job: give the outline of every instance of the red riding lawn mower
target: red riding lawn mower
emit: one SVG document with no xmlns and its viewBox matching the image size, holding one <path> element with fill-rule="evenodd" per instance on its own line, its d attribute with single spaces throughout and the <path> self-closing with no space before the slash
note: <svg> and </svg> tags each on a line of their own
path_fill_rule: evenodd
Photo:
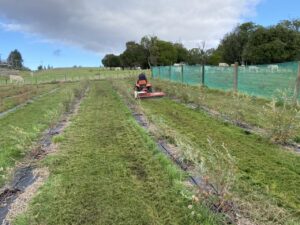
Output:
<svg viewBox="0 0 300 225">
<path fill-rule="evenodd" d="M 140 79 L 140 76 L 139 78 L 135 85 L 135 89 L 134 96 L 136 99 L 141 98 L 139 99 L 150 98 L 161 97 L 165 96 L 165 93 L 163 92 L 154 92 L 152 91 L 152 87 L 151 83 L 148 82 L 146 78 L 144 79 Z"/>
</svg>

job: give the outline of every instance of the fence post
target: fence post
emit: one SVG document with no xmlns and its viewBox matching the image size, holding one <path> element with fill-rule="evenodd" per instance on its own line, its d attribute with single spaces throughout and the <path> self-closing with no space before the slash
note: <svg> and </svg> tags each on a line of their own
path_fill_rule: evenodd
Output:
<svg viewBox="0 0 300 225">
<path fill-rule="evenodd" d="M 205 84 L 205 66 L 206 65 L 202 64 L 202 78 L 201 83 L 202 81 L 202 86 L 206 85 Z"/>
<path fill-rule="evenodd" d="M 183 85 L 184 83 L 184 65 L 181 65 L 181 81 Z"/>
<path fill-rule="evenodd" d="M 298 63 L 298 73 L 296 81 L 294 96 L 294 102 L 297 103 L 297 100 L 299 96 L 300 92 L 300 60 Z"/>
<path fill-rule="evenodd" d="M 161 66 L 158 67 L 159 71 L 159 75 L 158 77 L 160 80 L 161 76 Z"/>
<path fill-rule="evenodd" d="M 171 76 L 172 66 L 170 64 L 169 69 L 169 81 L 171 81 Z"/>
<path fill-rule="evenodd" d="M 234 92 L 237 92 L 238 90 L 238 62 L 235 62 L 234 67 L 234 73 L 233 88 Z"/>
</svg>

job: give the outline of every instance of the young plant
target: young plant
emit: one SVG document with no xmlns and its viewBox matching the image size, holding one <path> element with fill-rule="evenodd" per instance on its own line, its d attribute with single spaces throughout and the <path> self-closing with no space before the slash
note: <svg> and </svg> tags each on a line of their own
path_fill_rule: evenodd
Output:
<svg viewBox="0 0 300 225">
<path fill-rule="evenodd" d="M 280 97 L 274 98 L 271 102 L 264 106 L 262 112 L 265 117 L 269 120 L 266 127 L 267 133 L 270 139 L 276 143 L 285 144 L 289 143 L 291 139 L 295 137 L 299 131 L 300 127 L 300 112 L 298 107 L 293 105 L 292 98 L 288 96 L 287 92 L 281 92 Z"/>
</svg>

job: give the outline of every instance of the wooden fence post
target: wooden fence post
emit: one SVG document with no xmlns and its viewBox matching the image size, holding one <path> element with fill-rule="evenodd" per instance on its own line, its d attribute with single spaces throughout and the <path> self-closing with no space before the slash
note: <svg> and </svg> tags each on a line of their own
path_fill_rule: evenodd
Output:
<svg viewBox="0 0 300 225">
<path fill-rule="evenodd" d="M 159 75 L 158 77 L 160 80 L 161 76 L 161 66 L 159 66 Z"/>
<path fill-rule="evenodd" d="M 184 83 L 184 65 L 181 65 L 181 81 L 183 85 Z"/>
<path fill-rule="evenodd" d="M 237 92 L 238 90 L 238 62 L 235 62 L 234 67 L 234 73 L 233 88 L 234 92 Z"/>
<path fill-rule="evenodd" d="M 294 101 L 296 104 L 300 93 L 300 60 L 298 63 L 298 73 L 295 86 L 294 97 Z"/>
<path fill-rule="evenodd" d="M 206 65 L 202 64 L 202 72 L 201 77 L 202 75 L 201 82 L 202 86 L 206 85 L 205 84 L 205 66 Z"/>
</svg>

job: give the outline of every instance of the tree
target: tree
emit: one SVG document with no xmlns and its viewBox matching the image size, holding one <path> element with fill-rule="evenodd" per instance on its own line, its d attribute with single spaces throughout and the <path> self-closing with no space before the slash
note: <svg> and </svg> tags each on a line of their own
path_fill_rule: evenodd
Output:
<svg viewBox="0 0 300 225">
<path fill-rule="evenodd" d="M 240 64 L 242 64 L 246 61 L 245 56 L 246 55 L 245 48 L 248 42 L 250 37 L 252 34 L 258 27 L 257 25 L 251 22 L 247 22 L 237 26 L 232 32 L 226 35 L 225 36 L 221 42 L 220 46 L 218 47 L 222 49 L 222 60 L 227 63 L 231 64 L 235 62 L 240 62 Z"/>
<path fill-rule="evenodd" d="M 102 64 L 106 67 L 121 67 L 121 62 L 120 57 L 113 54 L 107 54 L 102 60 Z"/>
<path fill-rule="evenodd" d="M 176 51 L 177 58 L 176 63 L 182 63 L 187 62 L 189 52 L 188 51 L 183 45 L 179 43 L 175 43 L 174 46 L 174 47 Z"/>
<path fill-rule="evenodd" d="M 43 70 L 43 66 L 41 65 L 40 64 L 37 68 L 38 72 L 39 71 Z"/>
<path fill-rule="evenodd" d="M 147 53 L 143 46 L 133 41 L 131 41 L 126 43 L 126 50 L 120 55 L 122 67 L 128 67 L 132 68 L 137 67 L 147 68 L 148 67 L 147 58 Z"/>
<path fill-rule="evenodd" d="M 300 19 L 294 19 L 292 20 L 285 20 L 281 21 L 278 25 L 282 26 L 288 29 L 298 32 L 300 32 Z"/>
<path fill-rule="evenodd" d="M 210 65 L 218 65 L 222 60 L 222 55 L 221 48 L 216 48 L 218 49 L 211 49 L 207 50 L 207 52 L 208 56 L 207 61 L 206 63 Z"/>
<path fill-rule="evenodd" d="M 14 51 L 10 52 L 9 56 L 8 57 L 7 61 L 10 66 L 15 69 L 22 69 L 23 65 L 23 61 L 21 53 L 16 49 Z"/>
<path fill-rule="evenodd" d="M 169 65 L 173 65 L 177 60 L 177 52 L 172 43 L 166 41 L 158 40 L 157 41 L 158 55 L 158 59 L 157 61 L 158 65 L 163 66 Z"/>
<path fill-rule="evenodd" d="M 141 40 L 140 44 L 145 50 L 147 59 L 148 67 L 149 68 L 152 66 L 157 66 L 158 64 L 159 52 L 157 44 L 158 39 L 156 36 L 150 37 L 152 36 L 144 36 Z"/>
<path fill-rule="evenodd" d="M 278 25 L 266 28 L 261 27 L 252 34 L 246 47 L 246 52 L 245 56 L 250 63 L 258 64 L 269 63 L 278 63 L 282 62 L 287 61 L 299 60 L 300 38 L 299 32 L 282 25 L 283 24 L 278 24 Z"/>
</svg>

